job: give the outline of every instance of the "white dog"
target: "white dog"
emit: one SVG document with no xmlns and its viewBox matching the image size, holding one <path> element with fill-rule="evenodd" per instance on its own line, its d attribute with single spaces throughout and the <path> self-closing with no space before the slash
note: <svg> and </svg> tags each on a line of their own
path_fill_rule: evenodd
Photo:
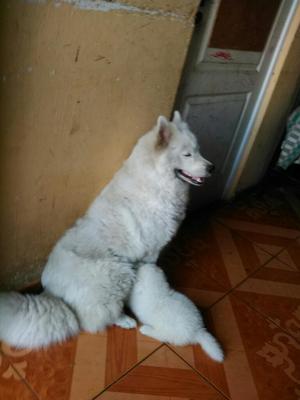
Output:
<svg viewBox="0 0 300 400">
<path fill-rule="evenodd" d="M 42 283 L 45 290 L 40 296 L 25 296 L 14 293 L 5 293 L 0 296 L 0 338 L 17 347 L 35 347 L 46 346 L 54 342 L 63 340 L 75 334 L 81 329 L 91 332 L 102 330 L 109 325 L 115 324 L 128 328 L 136 326 L 136 321 L 122 313 L 123 305 L 131 290 L 135 280 L 137 265 L 155 263 L 161 250 L 173 236 L 184 217 L 188 198 L 188 184 L 201 185 L 212 169 L 212 164 L 200 155 L 197 141 L 177 111 L 172 122 L 161 116 L 152 130 L 140 138 L 131 155 L 114 177 L 92 204 L 85 215 L 75 223 L 56 244 L 49 257 L 42 275 Z"/>
<path fill-rule="evenodd" d="M 143 324 L 140 328 L 140 332 L 146 335 L 161 341 L 176 345 L 199 344 L 208 355 L 216 361 L 222 362 L 224 358 L 223 352 L 220 346 L 214 337 L 205 329 L 201 315 L 196 306 L 184 295 L 171 289 L 162 270 L 158 267 L 152 264 L 147 265 L 145 264 L 138 269 L 136 282 L 130 295 L 128 305 L 139 320 Z"/>
</svg>

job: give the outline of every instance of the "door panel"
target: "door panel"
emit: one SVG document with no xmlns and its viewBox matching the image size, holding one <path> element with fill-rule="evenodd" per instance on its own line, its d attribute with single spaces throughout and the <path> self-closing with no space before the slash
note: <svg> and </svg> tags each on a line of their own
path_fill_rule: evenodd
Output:
<svg viewBox="0 0 300 400">
<path fill-rule="evenodd" d="M 209 160 L 214 158 L 214 163 L 217 169 L 222 173 L 223 167 L 227 154 L 226 152 L 230 147 L 236 127 L 238 123 L 246 101 L 246 94 L 235 94 L 231 93 L 226 95 L 198 96 L 188 98 L 185 104 L 185 108 L 183 111 L 183 118 L 189 120 L 189 124 L 193 131 L 198 131 L 202 132 L 201 139 L 201 150 Z"/>
<path fill-rule="evenodd" d="M 185 103 L 183 114 L 184 119 L 188 121 L 193 132 L 201 132 L 201 152 L 208 159 L 213 161 L 218 172 L 211 177 L 207 182 L 204 187 L 193 191 L 192 205 L 195 209 L 199 204 L 199 197 L 202 200 L 204 194 L 206 203 L 215 200 L 216 193 L 222 190 L 224 178 L 224 167 L 233 138 L 247 99 L 247 94 L 239 94 L 230 93 L 222 95 L 198 96 L 188 97 Z"/>
</svg>

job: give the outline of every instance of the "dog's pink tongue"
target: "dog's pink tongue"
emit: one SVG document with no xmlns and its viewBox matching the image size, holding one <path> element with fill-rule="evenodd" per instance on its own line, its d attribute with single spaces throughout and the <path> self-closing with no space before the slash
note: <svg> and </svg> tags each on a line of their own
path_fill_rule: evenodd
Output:
<svg viewBox="0 0 300 400">
<path fill-rule="evenodd" d="M 204 178 L 199 177 L 195 177 L 197 178 L 194 178 L 197 182 L 202 183 L 204 180 Z"/>
<path fill-rule="evenodd" d="M 185 170 L 183 171 L 185 175 L 200 183 L 202 183 L 204 180 L 205 179 L 201 177 L 197 177 L 193 176 L 186 171 Z"/>
</svg>

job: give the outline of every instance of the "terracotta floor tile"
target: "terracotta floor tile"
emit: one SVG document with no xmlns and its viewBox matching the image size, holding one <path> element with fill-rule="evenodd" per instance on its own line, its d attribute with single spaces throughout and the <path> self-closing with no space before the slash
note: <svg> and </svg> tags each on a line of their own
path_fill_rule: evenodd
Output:
<svg viewBox="0 0 300 400">
<path fill-rule="evenodd" d="M 111 384 L 132 367 L 160 346 L 160 342 L 153 340 L 142 335 L 135 329 L 129 330 L 122 329 L 118 327 L 113 327 L 101 334 L 94 335 L 88 334 L 81 334 L 77 341 L 77 345 L 73 371 L 72 382 L 70 393 L 70 400 L 85 400 L 93 398 L 107 386 Z"/>
<path fill-rule="evenodd" d="M 56 345 L 44 350 L 36 351 L 28 349 L 20 350 L 15 349 L 2 342 L 1 349 L 18 372 L 28 383 L 33 390 L 41 399 L 46 400 L 50 399 L 65 400 L 69 399 L 72 377 L 73 367 L 76 345 L 76 339 L 67 342 L 61 345 Z"/>
<path fill-rule="evenodd" d="M 168 396 L 152 395 L 132 393 L 126 393 L 112 392 L 106 391 L 100 396 L 98 396 L 96 400 L 98 399 L 113 400 L 178 400 L 178 397 L 172 397 Z M 179 398 L 182 400 L 191 400 L 181 397 Z"/>
<path fill-rule="evenodd" d="M 185 247 L 185 241 L 177 238 L 166 250 L 160 258 L 158 264 L 161 266 L 165 273 L 171 286 L 184 293 L 190 297 L 199 307 L 208 307 L 225 294 L 230 288 L 228 284 L 221 283 L 212 277 L 214 272 L 208 273 L 206 269 L 200 267 L 193 261 L 198 257 L 200 252 L 208 246 L 204 242 L 198 243 L 200 240 L 199 236 L 194 235 L 192 244 L 186 237 L 186 239 L 189 243 L 187 247 Z M 181 242 L 180 247 L 177 243 Z"/>
<path fill-rule="evenodd" d="M 229 286 L 224 285 L 209 276 L 205 270 L 192 265 L 189 261 L 189 259 L 175 253 L 172 253 L 169 260 L 171 265 L 163 268 L 163 269 L 167 276 L 170 285 L 188 296 L 200 307 L 208 307 L 225 294 L 229 290 Z"/>
<path fill-rule="evenodd" d="M 216 211 L 215 218 L 233 231 L 250 240 L 262 249 L 273 255 L 277 255 L 283 249 L 289 246 L 293 240 L 300 236 L 300 220 L 296 212 L 289 204 L 280 190 L 272 189 L 268 189 L 263 193 L 249 193 L 242 196 L 240 200 L 234 202 L 230 205 L 224 207 Z"/>
<path fill-rule="evenodd" d="M 247 280 L 233 292 L 236 295 L 261 313 L 273 320 L 274 322 L 300 341 L 300 274 L 298 270 L 294 270 L 288 265 L 275 258 L 264 267 L 260 269 L 257 273 Z"/>
<path fill-rule="evenodd" d="M 183 362 L 182 361 L 178 356 L 178 355 L 171 351 L 170 350 L 166 345 L 164 345 L 158 350 L 160 351 L 155 351 L 152 355 L 144 360 L 142 364 L 143 366 L 158 367 L 172 368 L 185 369 L 190 369 L 189 365 Z"/>
<path fill-rule="evenodd" d="M 203 314 L 209 328 L 216 336 L 225 349 L 226 357 L 224 364 L 218 364 L 207 357 L 199 346 L 170 347 L 140 334 L 137 330 L 125 330 L 114 326 L 102 334 L 93 335 L 82 333 L 77 338 L 42 351 L 16 350 L 0 342 L 0 400 L 38 400 L 91 400 L 98 395 L 97 399 L 128 400 L 222 399 L 239 400 L 300 400 L 300 224 L 298 218 L 280 190 L 267 188 L 264 192 L 243 195 L 240 200 L 217 211 L 214 219 L 201 214 L 189 216 L 170 245 L 165 249 L 159 261 L 173 287 L 184 293 L 200 307 L 205 308 Z"/>
<path fill-rule="evenodd" d="M 38 398 L 27 386 L 22 378 L 24 375 L 22 372 L 26 367 L 26 361 L 15 360 L 14 363 L 10 363 L 7 357 L 0 353 L 0 400 L 38 400 Z M 20 370 L 21 374 L 16 371 L 16 367 Z"/>
<path fill-rule="evenodd" d="M 162 344 L 158 341 L 147 336 L 141 334 L 138 329 L 136 329 L 137 347 L 137 358 L 139 361 L 142 360 L 148 356 Z"/>
<path fill-rule="evenodd" d="M 278 254 L 277 258 L 281 261 L 289 265 L 291 271 L 297 271 L 297 269 L 300 273 L 300 239 L 291 242 L 288 247 Z"/>
<path fill-rule="evenodd" d="M 251 222 L 255 224 L 300 230 L 300 221 L 297 214 L 287 201 L 283 191 L 279 188 L 275 188 L 267 185 L 265 188 L 256 190 L 251 193 L 245 193 L 239 196 L 239 198 L 221 209 L 217 210 L 216 215 L 219 218 L 233 219 L 238 221 Z"/>
<path fill-rule="evenodd" d="M 76 338 L 60 345 L 53 346 L 45 350 L 36 351 L 30 350 L 15 350 L 2 342 L 2 349 L 6 356 L 42 400 L 89 400 L 106 387 L 117 379 L 129 369 L 159 347 L 161 343 L 141 335 L 135 329 L 127 330 L 116 327 L 112 327 L 105 332 L 93 335 L 92 334 L 82 333 Z"/>
<path fill-rule="evenodd" d="M 216 335 L 225 348 L 226 354 L 225 362 L 221 365 L 210 360 L 198 346 L 183 348 L 177 347 L 173 349 L 184 358 L 206 378 L 233 400 L 298 400 L 300 393 L 300 344 L 294 338 L 272 323 L 231 294 L 213 306 L 210 311 Z"/>
<path fill-rule="evenodd" d="M 204 309 L 208 308 L 214 304 L 226 294 L 226 291 L 220 286 L 218 289 L 218 284 L 214 284 L 214 289 L 210 285 L 210 289 L 208 289 L 207 280 L 206 278 L 205 285 L 205 289 L 199 289 L 183 287 L 175 287 L 175 289 L 185 295 L 196 304 L 199 308 Z M 199 282 L 198 285 L 201 286 L 201 282 Z"/>
<path fill-rule="evenodd" d="M 164 346 L 159 349 L 146 360 L 132 370 L 121 379 L 110 387 L 103 393 L 98 396 L 97 399 L 113 399 L 118 400 L 133 399 L 139 400 L 154 399 L 191 399 L 220 400 L 224 398 L 198 374 L 189 367 L 173 352 L 168 347 Z"/>
<path fill-rule="evenodd" d="M 262 224 L 245 221 L 240 221 L 232 218 L 228 219 L 220 219 L 219 217 L 218 221 L 222 223 L 232 231 L 241 236 L 249 240 L 256 246 L 268 253 L 272 255 L 277 255 L 285 248 L 290 246 L 294 239 L 298 238 L 300 234 L 300 230 L 295 229 L 285 228 Z"/>
<path fill-rule="evenodd" d="M 105 384 L 105 372 L 107 348 L 107 333 L 94 335 L 85 333 L 83 333 L 78 336 L 74 360 L 72 379 L 70 391 L 70 400 L 84 400 L 93 398 L 98 392 L 104 388 Z"/>
<path fill-rule="evenodd" d="M 193 223 L 193 228 L 189 227 L 183 231 L 181 230 L 172 243 L 165 251 L 159 261 L 169 278 L 171 284 L 180 288 L 187 288 L 194 301 L 198 298 L 206 306 L 210 304 L 231 288 L 244 280 L 247 276 L 269 260 L 272 256 L 254 243 L 246 239 L 242 236 L 220 224 L 214 221 L 197 226 L 197 221 Z M 212 296 L 206 296 L 208 292 L 212 292 Z M 195 292 L 198 288 L 199 292 Z"/>
</svg>

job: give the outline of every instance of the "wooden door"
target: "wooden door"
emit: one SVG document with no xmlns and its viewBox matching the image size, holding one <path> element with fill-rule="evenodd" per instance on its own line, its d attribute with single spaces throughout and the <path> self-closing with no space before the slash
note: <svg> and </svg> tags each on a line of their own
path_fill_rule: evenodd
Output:
<svg viewBox="0 0 300 400">
<path fill-rule="evenodd" d="M 178 95 L 176 108 L 180 110 L 198 137 L 203 155 L 216 165 L 216 172 L 206 185 L 192 193 L 193 206 L 197 207 L 222 197 L 224 192 L 237 151 L 237 145 L 242 139 L 243 132 L 239 129 L 247 120 L 251 114 L 249 109 L 250 99 L 257 94 L 262 83 L 261 75 L 263 71 L 261 67 L 264 59 L 272 56 L 272 42 L 270 38 L 275 21 L 278 16 L 282 0 L 202 0 L 197 17 L 195 31 Z"/>
</svg>

